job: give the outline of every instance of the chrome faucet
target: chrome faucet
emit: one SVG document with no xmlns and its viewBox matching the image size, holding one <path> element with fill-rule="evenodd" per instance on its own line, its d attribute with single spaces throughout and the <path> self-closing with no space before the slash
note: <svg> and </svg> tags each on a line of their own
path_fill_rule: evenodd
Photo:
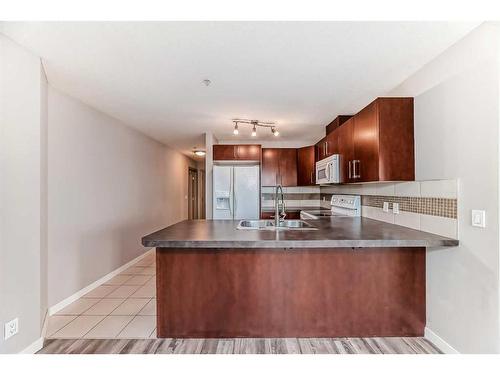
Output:
<svg viewBox="0 0 500 375">
<path fill-rule="evenodd" d="M 280 223 L 280 222 L 285 221 L 284 220 L 286 216 L 284 198 L 282 186 L 278 184 L 276 187 L 275 194 L 275 227 L 279 227 Z"/>
</svg>

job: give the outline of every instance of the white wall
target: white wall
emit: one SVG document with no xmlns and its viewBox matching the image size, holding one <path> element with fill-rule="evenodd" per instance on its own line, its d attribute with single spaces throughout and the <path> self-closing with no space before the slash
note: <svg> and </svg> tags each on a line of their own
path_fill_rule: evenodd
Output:
<svg viewBox="0 0 500 375">
<path fill-rule="evenodd" d="M 205 198 L 206 219 L 212 219 L 213 215 L 213 199 L 212 195 L 213 179 L 213 145 L 218 143 L 217 139 L 213 135 L 210 131 L 205 134 L 205 148 L 206 152 L 205 159 L 205 186 L 206 184 L 205 193 L 206 200 Z"/>
<path fill-rule="evenodd" d="M 459 179 L 458 213 L 460 246 L 456 248 L 436 249 L 427 252 L 427 327 L 460 352 L 500 352 L 499 337 L 499 224 L 498 220 L 499 138 L 499 30 L 498 25 L 484 24 L 425 66 L 393 91 L 390 95 L 415 96 L 416 180 L 445 179 Z M 487 213 L 487 227 L 483 229 L 471 227 L 471 209 L 485 209 Z"/>
<path fill-rule="evenodd" d="M 49 199 L 49 305 L 52 306 L 122 265 L 145 251 L 140 242 L 142 236 L 176 222 L 187 218 L 187 202 L 188 164 L 196 165 L 191 159 L 147 137 L 116 120 L 84 104 L 49 87 Z"/>
<path fill-rule="evenodd" d="M 47 316 L 48 304 L 48 82 L 42 65 L 40 63 L 40 114 L 41 134 L 40 145 L 41 149 L 40 168 L 40 207 L 41 211 L 40 234 L 40 317 L 42 327 Z"/>
<path fill-rule="evenodd" d="M 40 282 L 45 277 L 41 273 L 41 256 L 45 213 L 42 201 L 45 192 L 44 185 L 46 169 L 40 167 L 44 164 L 44 138 L 46 123 L 44 108 L 44 80 L 39 59 L 0 34 L 0 274 L 0 353 L 15 353 L 27 347 L 40 337 L 41 323 L 40 309 L 42 288 Z M 3 323 L 19 317 L 19 333 L 7 341 L 3 340 Z"/>
</svg>

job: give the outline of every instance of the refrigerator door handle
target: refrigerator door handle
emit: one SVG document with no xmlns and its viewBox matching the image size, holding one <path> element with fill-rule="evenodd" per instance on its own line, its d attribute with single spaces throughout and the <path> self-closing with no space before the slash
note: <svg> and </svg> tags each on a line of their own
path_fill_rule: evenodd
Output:
<svg viewBox="0 0 500 375">
<path fill-rule="evenodd" d="M 233 215 L 232 207 L 233 205 L 233 170 L 231 167 L 230 172 L 230 177 L 229 196 L 229 210 L 232 217 Z"/>
<path fill-rule="evenodd" d="M 233 213 L 232 217 L 233 221 L 236 215 L 236 204 L 237 200 L 235 199 L 235 195 L 236 195 L 234 190 L 235 182 L 234 184 L 235 176 L 235 171 L 233 167 L 232 172 L 232 180 L 231 180 L 233 188 L 232 196 L 233 202 Z"/>
</svg>

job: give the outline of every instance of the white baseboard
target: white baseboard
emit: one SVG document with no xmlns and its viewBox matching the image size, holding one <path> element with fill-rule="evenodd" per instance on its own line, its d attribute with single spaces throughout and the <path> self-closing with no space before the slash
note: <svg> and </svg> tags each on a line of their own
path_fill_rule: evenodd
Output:
<svg viewBox="0 0 500 375">
<path fill-rule="evenodd" d="M 44 339 L 45 338 L 41 337 L 20 352 L 18 353 L 21 354 L 33 354 L 43 348 Z"/>
<path fill-rule="evenodd" d="M 441 351 L 446 354 L 460 354 L 460 353 L 443 339 L 435 333 L 430 329 L 426 327 L 424 331 L 424 337 L 437 347 Z"/>
<path fill-rule="evenodd" d="M 154 248 L 149 250 L 145 253 L 137 257 L 120 267 L 111 272 L 89 285 L 70 296 L 61 301 L 48 309 L 48 315 L 51 316 L 62 309 L 78 299 L 89 292 L 93 289 L 99 286 L 112 278 L 125 270 L 134 264 L 139 261 L 150 253 L 155 250 Z"/>
</svg>

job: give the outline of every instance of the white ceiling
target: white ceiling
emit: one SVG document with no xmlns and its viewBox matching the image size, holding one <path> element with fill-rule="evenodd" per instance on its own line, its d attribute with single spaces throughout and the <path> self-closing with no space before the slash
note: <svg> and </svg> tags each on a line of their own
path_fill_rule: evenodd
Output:
<svg viewBox="0 0 500 375">
<path fill-rule="evenodd" d="M 3 23 L 3 32 L 42 57 L 48 79 L 51 85 L 116 118 L 162 142 L 187 153 L 195 146 L 203 147 L 203 132 L 210 131 L 221 140 L 233 140 L 231 119 L 236 117 L 278 122 L 281 141 L 313 143 L 324 134 L 324 126 L 339 114 L 352 114 L 374 98 L 385 94 L 422 66 L 472 30 L 478 23 L 442 22 L 65 22 L 61 23 L 41 22 Z M 261 130 L 257 140 L 268 141 L 273 139 L 269 131 Z M 250 139 L 250 128 L 241 128 L 239 139 Z M 208 88 L 201 83 L 206 77 L 213 82 Z"/>
</svg>

